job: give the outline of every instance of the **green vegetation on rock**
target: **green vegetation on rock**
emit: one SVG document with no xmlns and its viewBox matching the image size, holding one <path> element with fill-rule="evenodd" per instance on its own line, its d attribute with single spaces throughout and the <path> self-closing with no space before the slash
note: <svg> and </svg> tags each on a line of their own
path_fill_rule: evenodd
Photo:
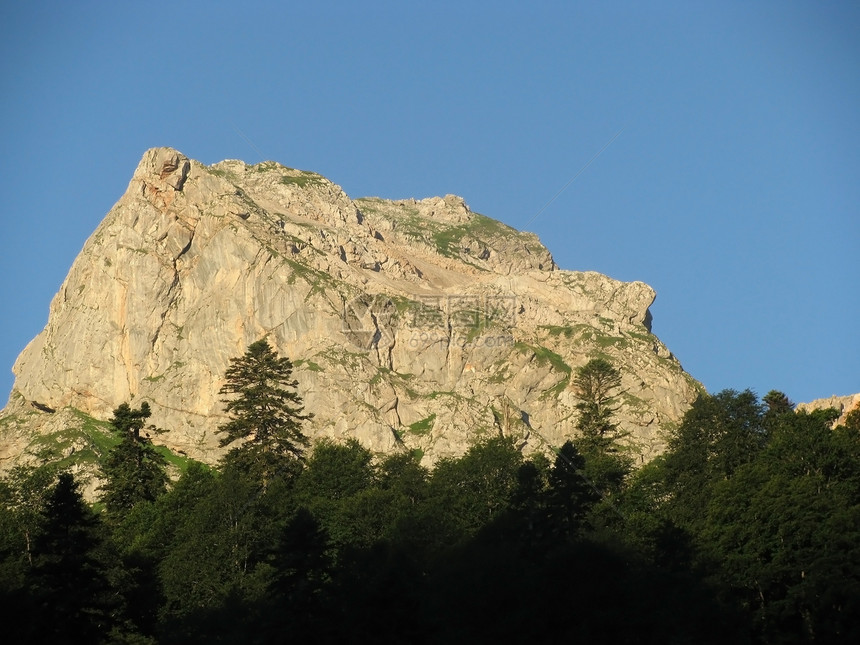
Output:
<svg viewBox="0 0 860 645">
<path fill-rule="evenodd" d="M 436 414 L 434 413 L 426 417 L 407 426 L 408 431 L 413 434 L 422 435 L 427 434 L 432 428 L 436 418 Z"/>
<path fill-rule="evenodd" d="M 287 186 L 294 186 L 300 188 L 323 186 L 328 183 L 326 179 L 319 174 L 307 171 L 298 171 L 300 175 L 285 175 L 280 178 L 280 183 Z"/>
</svg>

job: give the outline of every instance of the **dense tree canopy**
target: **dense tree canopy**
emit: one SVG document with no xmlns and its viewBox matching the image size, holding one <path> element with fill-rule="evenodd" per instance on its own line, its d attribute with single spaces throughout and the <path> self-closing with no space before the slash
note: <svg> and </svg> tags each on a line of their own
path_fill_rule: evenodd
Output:
<svg viewBox="0 0 860 645">
<path fill-rule="evenodd" d="M 376 456 L 355 440 L 318 442 L 305 460 L 302 447 L 278 455 L 289 476 L 255 466 L 254 457 L 264 450 L 253 431 L 235 438 L 251 445 L 244 461 L 238 453 L 215 469 L 193 462 L 170 488 L 154 496 L 140 496 L 119 514 L 110 508 L 100 515 L 84 503 L 74 476 L 44 468 L 20 468 L 0 480 L 0 601 L 13 618 L 4 624 L 8 638 L 23 642 L 164 643 L 282 643 L 286 637 L 301 642 L 458 643 L 523 642 L 654 643 L 839 643 L 860 641 L 860 427 L 834 426 L 834 411 L 798 412 L 784 394 L 771 391 L 761 401 L 750 391 L 702 395 L 669 435 L 667 453 L 638 469 L 610 478 L 606 460 L 622 457 L 610 404 L 620 384 L 605 367 L 591 365 L 603 386 L 577 390 L 596 396 L 598 416 L 581 409 L 598 442 L 571 440 L 549 454 L 525 457 L 509 438 L 489 435 L 458 458 L 445 458 L 428 470 L 410 453 Z M 140 440 L 148 413 L 143 407 L 118 407 L 112 425 L 128 441 Z M 289 409 L 303 419 L 299 400 L 289 398 Z M 281 432 L 275 423 L 261 434 Z"/>
<path fill-rule="evenodd" d="M 752 616 L 753 634 L 763 642 L 852 642 L 860 637 L 860 472 L 860 434 L 845 426 L 833 429 L 835 411 L 795 412 L 784 393 L 770 392 L 761 405 L 753 393 L 728 390 L 713 396 L 701 395 L 670 440 L 669 450 L 659 463 L 664 501 L 655 507 L 656 512 L 688 534 L 698 552 L 698 563 Z"/>
</svg>

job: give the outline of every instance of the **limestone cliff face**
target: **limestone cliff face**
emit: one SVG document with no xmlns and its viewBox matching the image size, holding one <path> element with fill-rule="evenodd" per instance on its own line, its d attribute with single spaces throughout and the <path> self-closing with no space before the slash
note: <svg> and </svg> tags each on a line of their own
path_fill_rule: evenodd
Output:
<svg viewBox="0 0 860 645">
<path fill-rule="evenodd" d="M 308 434 L 338 438 L 353 436 L 375 451 L 421 450 L 428 462 L 460 453 L 481 436 L 500 433 L 515 436 L 527 452 L 559 444 L 573 434 L 576 401 L 569 384 L 572 371 L 597 355 L 610 359 L 623 373 L 619 418 L 646 458 L 661 447 L 659 427 L 679 419 L 700 388 L 649 329 L 654 290 L 641 282 L 622 283 L 599 274 L 560 271 L 538 238 L 472 212 L 458 196 L 418 200 L 350 199 L 341 188 L 321 176 L 268 162 L 252 166 L 229 160 L 207 167 L 165 147 L 146 152 L 126 191 L 86 243 L 51 305 L 48 324 L 16 360 L 13 403 L 57 410 L 70 407 L 103 419 L 121 402 L 149 401 L 155 425 L 169 430 L 157 440 L 200 460 L 213 461 L 220 455 L 215 428 L 224 421 L 219 393 L 228 361 L 263 336 L 295 363 L 300 394 L 315 417 Z"/>
</svg>

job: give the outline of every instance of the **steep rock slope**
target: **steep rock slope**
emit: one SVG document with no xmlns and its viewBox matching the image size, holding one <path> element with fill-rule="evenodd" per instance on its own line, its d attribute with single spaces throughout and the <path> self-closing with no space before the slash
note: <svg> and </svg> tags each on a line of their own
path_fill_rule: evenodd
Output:
<svg viewBox="0 0 860 645">
<path fill-rule="evenodd" d="M 32 434 L 54 410 L 70 408 L 104 419 L 119 402 L 150 402 L 154 424 L 169 431 L 157 439 L 172 449 L 211 463 L 221 454 L 215 429 L 224 420 L 218 392 L 229 360 L 263 335 L 295 363 L 300 394 L 315 415 L 308 434 L 338 438 L 353 436 L 375 451 L 419 450 L 428 462 L 464 451 L 474 441 L 493 432 L 514 436 L 526 451 L 545 449 L 573 435 L 576 399 L 570 387 L 571 373 L 595 355 L 610 359 L 622 372 L 619 418 L 645 459 L 661 448 L 660 426 L 678 420 L 701 388 L 649 329 L 654 290 L 640 282 L 622 283 L 596 273 L 559 270 L 538 238 L 472 212 L 458 196 L 417 200 L 350 199 L 341 188 L 321 176 L 268 162 L 250 166 L 236 160 L 205 166 L 170 148 L 147 150 L 126 191 L 86 243 L 51 305 L 48 325 L 24 350 L 13 367 L 17 379 L 1 425 L 8 457 L 32 451 Z"/>
</svg>

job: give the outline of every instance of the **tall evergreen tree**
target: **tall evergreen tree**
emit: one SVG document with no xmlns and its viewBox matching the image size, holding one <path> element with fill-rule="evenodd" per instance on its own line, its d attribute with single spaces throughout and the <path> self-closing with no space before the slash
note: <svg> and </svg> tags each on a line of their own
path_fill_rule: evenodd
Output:
<svg viewBox="0 0 860 645">
<path fill-rule="evenodd" d="M 621 385 L 621 373 L 605 359 L 595 357 L 577 370 L 573 382 L 575 394 L 580 400 L 576 407 L 580 414 L 576 428 L 586 437 L 593 438 L 612 437 L 617 431 L 617 426 L 614 422 L 613 415 L 616 410 L 613 406 L 615 401 L 614 393 Z"/>
<path fill-rule="evenodd" d="M 34 544 L 34 563 L 31 575 L 32 592 L 35 603 L 34 614 L 31 618 L 34 642 L 70 643 L 97 643 L 104 641 L 114 624 L 113 612 L 117 603 L 106 576 L 104 563 L 99 561 L 98 553 L 103 541 L 98 526 L 98 519 L 85 503 L 79 489 L 79 484 L 70 473 L 62 473 L 44 506 L 41 530 Z"/>
<path fill-rule="evenodd" d="M 775 390 L 771 390 L 762 398 L 762 402 L 766 405 L 768 412 L 774 414 L 780 414 L 793 411 L 795 406 L 793 402 L 782 392 Z"/>
<path fill-rule="evenodd" d="M 598 492 L 585 473 L 585 460 L 571 441 L 567 441 L 558 452 L 552 470 L 548 473 L 549 485 L 546 495 L 546 511 L 550 532 L 554 537 L 566 540 L 571 540 L 579 538 L 588 513 L 599 498 Z"/>
<path fill-rule="evenodd" d="M 624 479 L 631 470 L 632 462 L 617 442 L 622 436 L 614 419 L 616 392 L 621 385 L 621 376 L 619 371 L 605 359 L 595 357 L 577 370 L 573 382 L 575 394 L 581 400 L 575 405 L 580 414 L 576 425 L 579 435 L 573 444 L 585 460 L 583 473 L 590 483 L 604 494 L 614 494 L 618 492 Z"/>
<path fill-rule="evenodd" d="M 301 396 L 295 391 L 297 383 L 292 377 L 293 365 L 287 357 L 278 357 L 265 338 L 251 344 L 243 356 L 232 359 L 225 375 L 226 382 L 219 392 L 230 397 L 223 401 L 230 420 L 218 428 L 218 432 L 223 434 L 221 445 L 226 446 L 238 441 L 243 442 L 229 452 L 225 461 L 259 477 L 265 487 L 275 473 L 281 472 L 302 461 L 308 441 L 302 429 L 302 422 L 312 418 L 311 414 L 304 414 Z"/>
<path fill-rule="evenodd" d="M 124 403 L 114 410 L 114 415 L 111 422 L 115 433 L 121 437 L 120 442 L 111 451 L 102 466 L 102 473 L 105 481 L 101 488 L 102 492 L 102 499 L 109 514 L 121 516 L 129 512 L 139 501 L 152 501 L 166 490 L 168 479 L 165 471 L 166 461 L 154 448 L 148 435 L 142 434 L 143 427 L 151 412 L 148 404 L 144 401 L 138 409 L 131 408 L 128 403 Z"/>
</svg>

